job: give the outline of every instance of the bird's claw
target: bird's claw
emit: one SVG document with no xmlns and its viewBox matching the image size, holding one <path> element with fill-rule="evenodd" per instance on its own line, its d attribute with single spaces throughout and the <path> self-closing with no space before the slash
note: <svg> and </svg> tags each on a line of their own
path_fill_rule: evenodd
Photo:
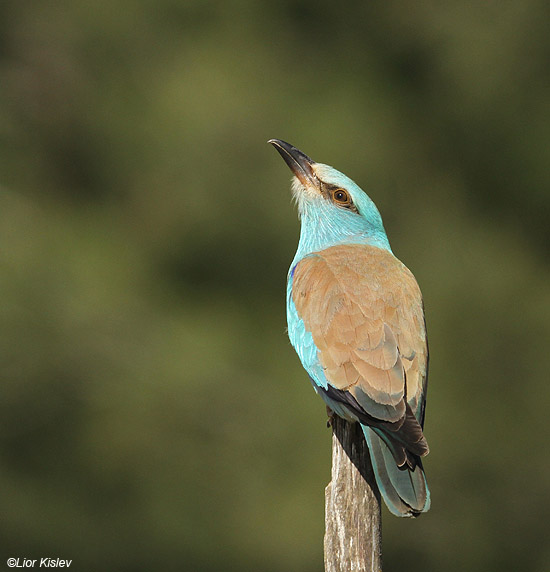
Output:
<svg viewBox="0 0 550 572">
<path fill-rule="evenodd" d="M 326 409 L 326 410 L 328 418 L 326 424 L 327 428 L 333 427 L 332 426 L 332 425 L 334 417 L 334 413 L 327 404 Z"/>
</svg>

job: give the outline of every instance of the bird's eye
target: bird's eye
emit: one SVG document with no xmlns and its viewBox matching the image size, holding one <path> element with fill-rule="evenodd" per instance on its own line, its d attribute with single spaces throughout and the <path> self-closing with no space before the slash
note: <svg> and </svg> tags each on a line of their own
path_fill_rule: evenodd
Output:
<svg viewBox="0 0 550 572">
<path fill-rule="evenodd" d="M 351 200 L 348 192 L 340 188 L 332 190 L 331 195 L 334 202 L 342 206 L 351 206 Z"/>
</svg>

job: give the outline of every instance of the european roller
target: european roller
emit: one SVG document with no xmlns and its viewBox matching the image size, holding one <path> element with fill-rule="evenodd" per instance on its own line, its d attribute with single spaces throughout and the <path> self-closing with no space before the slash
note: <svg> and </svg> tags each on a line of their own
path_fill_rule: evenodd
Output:
<svg viewBox="0 0 550 572">
<path fill-rule="evenodd" d="M 301 221 L 301 232 L 297 251 L 289 269 L 287 287 L 287 309 L 288 335 L 315 389 L 333 413 L 347 420 L 360 423 L 367 443 L 378 487 L 389 510 L 397 516 L 416 516 L 430 508 L 430 496 L 421 460 L 429 451 L 423 432 L 427 383 L 428 351 L 422 296 L 413 274 L 392 253 L 379 211 L 367 194 L 345 175 L 330 166 L 315 162 L 302 152 L 284 141 L 273 139 L 268 142 L 275 147 L 293 172 L 292 188 Z"/>
</svg>

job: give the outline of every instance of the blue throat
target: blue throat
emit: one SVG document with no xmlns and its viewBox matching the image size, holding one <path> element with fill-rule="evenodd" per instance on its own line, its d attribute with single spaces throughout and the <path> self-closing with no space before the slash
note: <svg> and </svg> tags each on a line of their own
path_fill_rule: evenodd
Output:
<svg viewBox="0 0 550 572">
<path fill-rule="evenodd" d="M 314 205 L 305 202 L 300 205 L 301 225 L 301 232 L 297 251 L 291 265 L 291 271 L 302 258 L 313 252 L 317 252 L 339 244 L 362 244 L 374 246 L 391 252 L 391 248 L 383 226 L 371 224 L 363 217 L 351 212 L 340 210 L 337 217 L 334 216 L 334 207 L 327 203 L 319 201 Z M 379 218 L 377 210 L 374 214 Z"/>
</svg>

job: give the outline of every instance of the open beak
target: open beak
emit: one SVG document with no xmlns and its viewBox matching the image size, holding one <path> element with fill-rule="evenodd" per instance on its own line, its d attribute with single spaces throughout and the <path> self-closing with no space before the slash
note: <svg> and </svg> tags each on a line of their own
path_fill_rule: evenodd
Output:
<svg viewBox="0 0 550 572">
<path fill-rule="evenodd" d="M 317 188 L 319 186 L 319 182 L 312 168 L 315 163 L 314 161 L 298 149 L 286 142 L 278 139 L 272 139 L 267 142 L 272 144 L 283 158 L 294 174 L 304 186 L 313 186 Z"/>
</svg>

